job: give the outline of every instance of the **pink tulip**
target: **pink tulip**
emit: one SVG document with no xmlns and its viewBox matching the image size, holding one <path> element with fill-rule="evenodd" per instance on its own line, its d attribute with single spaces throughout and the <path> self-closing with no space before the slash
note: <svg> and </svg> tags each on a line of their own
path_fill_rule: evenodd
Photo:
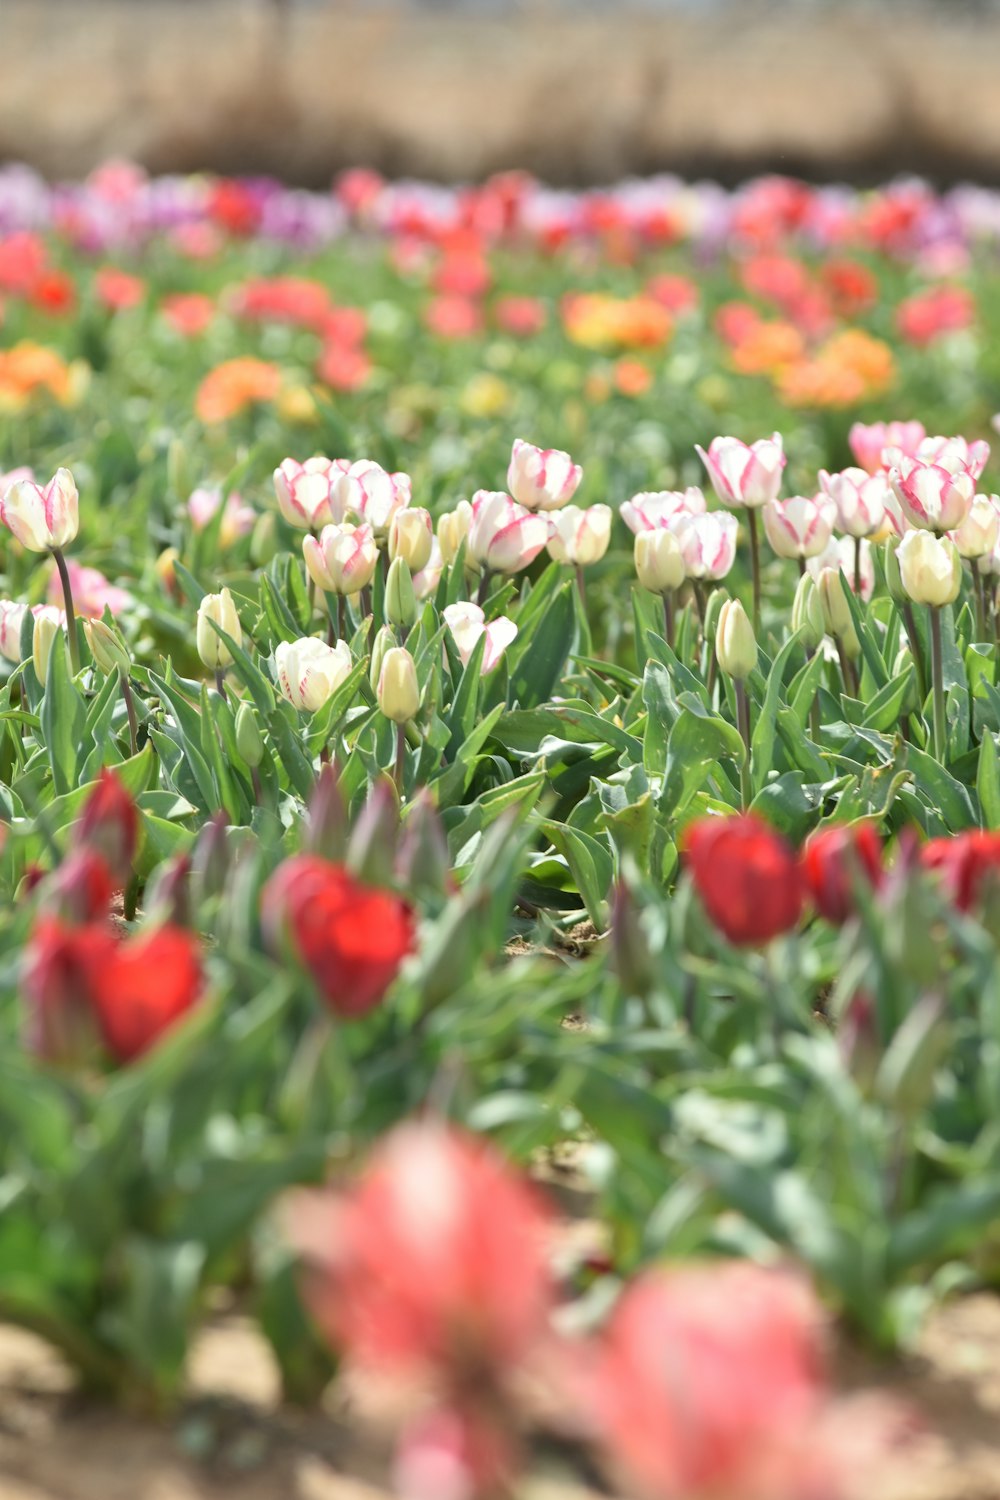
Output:
<svg viewBox="0 0 1000 1500">
<path fill-rule="evenodd" d="M 762 439 L 748 445 L 733 437 L 718 437 L 712 440 L 707 453 L 697 444 L 696 449 L 704 463 L 719 501 L 732 508 L 760 508 L 777 497 L 786 460 L 780 434 L 774 433 L 770 439 Z"/>
<path fill-rule="evenodd" d="M 879 531 L 884 524 L 890 490 L 887 476 L 883 472 L 869 473 L 863 468 L 850 467 L 839 473 L 831 474 L 824 470 L 819 476 L 824 492 L 829 496 L 836 509 L 836 523 L 839 529 L 851 536 L 868 537 Z"/>
<path fill-rule="evenodd" d="M 0 654 L 7 660 L 18 665 L 23 660 L 20 645 L 22 626 L 29 609 L 27 605 L 18 601 L 0 601 Z M 65 628 L 65 615 L 63 610 L 51 605 L 38 604 L 30 608 L 31 616 L 35 621 L 40 617 L 48 618 L 61 627 Z"/>
<path fill-rule="evenodd" d="M 445 562 L 437 536 L 432 540 L 430 558 L 423 568 L 413 575 L 412 581 L 415 594 L 418 600 L 425 600 L 436 593 L 444 568 Z"/>
<path fill-rule="evenodd" d="M 35 552 L 62 549 L 76 537 L 79 527 L 79 497 L 73 477 L 68 469 L 61 467 L 47 485 L 41 486 L 28 479 L 21 479 L 8 486 L 0 501 L 0 520 L 26 549 Z"/>
<path fill-rule="evenodd" d="M 255 510 L 244 502 L 241 495 L 235 491 L 230 493 L 223 502 L 221 488 L 204 486 L 193 491 L 188 499 L 187 508 L 195 532 L 203 531 L 211 522 L 222 504 L 223 512 L 218 534 L 219 544 L 224 550 L 252 530 L 257 518 Z"/>
<path fill-rule="evenodd" d="M 346 523 L 325 526 L 317 537 L 310 535 L 303 538 L 303 555 L 307 570 L 317 586 L 325 592 L 341 595 L 357 594 L 370 583 L 378 563 L 378 551 L 369 525 L 354 526 Z"/>
<path fill-rule="evenodd" d="M 704 514 L 706 510 L 705 498 L 700 488 L 692 486 L 684 491 L 641 492 L 621 504 L 620 515 L 633 534 L 671 524 L 674 519 Z"/>
<path fill-rule="evenodd" d="M 852 591 L 856 592 L 855 583 L 856 539 L 851 537 L 831 539 L 823 552 L 807 561 L 807 571 L 818 581 L 824 569 L 842 570 Z M 867 603 L 873 595 L 875 584 L 875 573 L 871 544 L 866 540 L 860 540 L 860 565 L 861 599 Z"/>
<path fill-rule="evenodd" d="M 295 528 L 314 531 L 327 524 L 339 524 L 344 518 L 346 496 L 344 478 L 350 466 L 347 460 L 332 460 L 316 455 L 303 464 L 287 457 L 274 472 L 274 483 L 279 509 L 285 520 Z"/>
<path fill-rule="evenodd" d="M 832 522 L 822 496 L 814 498 L 796 496 L 784 501 L 773 500 L 763 507 L 764 528 L 772 547 L 778 556 L 786 559 L 815 557 L 825 549 L 831 538 Z"/>
<path fill-rule="evenodd" d="M 996 495 L 976 494 L 968 514 L 960 527 L 949 534 L 963 559 L 978 560 L 992 555 L 1000 537 L 1000 498 Z"/>
<path fill-rule="evenodd" d="M 473 515 L 468 534 L 468 555 L 488 572 L 514 573 L 525 569 L 544 548 L 549 538 L 550 524 L 546 517 L 534 514 L 518 504 L 504 492 L 478 491 L 472 498 Z"/>
<path fill-rule="evenodd" d="M 443 616 L 457 647 L 463 666 L 467 665 L 480 637 L 485 634 L 486 642 L 482 664 L 482 674 L 489 673 L 500 661 L 506 649 L 518 635 L 518 627 L 511 619 L 502 616 L 486 623 L 483 609 L 474 603 L 459 602 L 444 608 Z"/>
<path fill-rule="evenodd" d="M 976 489 L 976 479 L 968 469 L 960 469 L 954 472 L 945 467 L 915 459 L 903 458 L 890 471 L 889 477 L 892 490 L 906 518 L 913 526 L 941 533 L 957 529 L 968 515 Z"/>
<path fill-rule="evenodd" d="M 2 499 L 13 485 L 22 481 L 34 482 L 34 470 L 29 466 L 22 465 L 4 473 L 0 473 L 0 499 Z"/>
<path fill-rule="evenodd" d="M 74 604 L 78 614 L 85 618 L 101 618 L 106 607 L 116 617 L 135 602 L 131 592 L 111 583 L 100 570 L 76 563 L 71 557 L 66 562 Z M 52 606 L 62 606 L 63 593 L 58 572 L 54 569 L 50 576 L 47 592 Z"/>
<path fill-rule="evenodd" d="M 351 465 L 347 476 L 346 509 L 354 513 L 371 528 L 377 542 L 382 543 L 386 541 L 392 521 L 399 511 L 409 506 L 411 499 L 411 481 L 409 475 L 402 473 L 390 474 L 374 461 L 362 460 Z"/>
<path fill-rule="evenodd" d="M 582 469 L 574 463 L 568 454 L 560 450 L 542 450 L 520 439 L 515 439 L 507 476 L 510 493 L 519 504 L 530 510 L 557 510 L 571 499 L 582 479 Z"/>
<path fill-rule="evenodd" d="M 552 514 L 548 549 L 553 561 L 579 567 L 598 562 L 606 553 L 611 536 L 612 512 L 608 505 L 597 504 L 585 509 L 571 504 Z"/>
<path fill-rule="evenodd" d="M 926 436 L 924 425 L 918 421 L 893 421 L 868 424 L 856 422 L 851 427 L 848 439 L 852 453 L 860 467 L 873 475 L 887 468 L 882 457 L 887 448 L 897 449 L 903 456 L 916 458 L 919 446 Z"/>
<path fill-rule="evenodd" d="M 739 524 L 737 518 L 729 512 L 710 512 L 700 515 L 677 517 L 668 528 L 677 536 L 686 575 L 695 580 L 718 581 L 725 577 L 732 568 L 735 557 Z"/>
</svg>

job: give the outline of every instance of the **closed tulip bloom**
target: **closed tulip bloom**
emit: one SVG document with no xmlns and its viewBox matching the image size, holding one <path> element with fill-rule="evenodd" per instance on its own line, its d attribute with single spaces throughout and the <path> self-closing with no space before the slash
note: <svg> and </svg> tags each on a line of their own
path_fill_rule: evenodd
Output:
<svg viewBox="0 0 1000 1500">
<path fill-rule="evenodd" d="M 518 634 L 518 626 L 507 617 L 501 617 L 486 623 L 483 609 L 476 604 L 463 602 L 447 606 L 443 612 L 443 617 L 454 640 L 463 665 L 467 665 L 480 637 L 485 634 L 486 642 L 482 663 L 482 671 L 485 675 L 497 665 L 507 647 L 511 644 Z"/>
<path fill-rule="evenodd" d="M 412 576 L 412 582 L 415 595 L 418 600 L 423 601 L 436 593 L 444 568 L 444 561 L 436 535 L 432 541 L 430 556 L 425 566 Z"/>
<path fill-rule="evenodd" d="M 975 829 L 930 840 L 920 848 L 920 862 L 923 867 L 937 872 L 948 897 L 961 911 L 970 911 L 1000 883 L 1000 833 Z"/>
<path fill-rule="evenodd" d="M 851 537 L 870 537 L 881 530 L 885 521 L 889 488 L 888 477 L 883 473 L 867 474 L 864 469 L 851 467 L 839 473 L 831 474 L 822 470 L 819 477 L 823 488 L 835 506 L 837 528 Z"/>
<path fill-rule="evenodd" d="M 794 559 L 814 557 L 821 553 L 830 541 L 832 529 L 830 517 L 820 499 L 797 496 L 784 501 L 772 500 L 763 507 L 764 528 L 772 547 L 779 557 Z"/>
<path fill-rule="evenodd" d="M 450 564 L 455 558 L 462 543 L 468 536 L 473 515 L 472 506 L 467 500 L 458 501 L 455 509 L 440 516 L 437 525 L 437 537 L 444 565 Z"/>
<path fill-rule="evenodd" d="M 634 562 L 638 581 L 642 587 L 653 593 L 662 595 L 678 589 L 686 576 L 679 538 L 669 529 L 637 533 L 634 542 Z"/>
<path fill-rule="evenodd" d="M 0 520 L 27 550 L 37 552 L 63 548 L 76 537 L 79 527 L 79 503 L 77 489 L 71 473 L 67 468 L 59 468 L 47 485 L 41 486 L 25 478 L 10 486 L 0 500 Z"/>
<path fill-rule="evenodd" d="M 279 509 L 285 520 L 296 529 L 316 530 L 326 525 L 340 523 L 344 517 L 347 490 L 344 481 L 350 465 L 346 460 L 333 460 L 317 455 L 303 463 L 287 457 L 274 472 L 274 483 Z"/>
<path fill-rule="evenodd" d="M 529 510 L 557 510 L 569 502 L 582 480 L 582 470 L 564 451 L 540 449 L 520 439 L 515 439 L 507 477 L 509 492 L 518 503 Z"/>
<path fill-rule="evenodd" d="M 918 421 L 892 421 L 869 424 L 855 422 L 850 429 L 848 440 L 851 452 L 862 469 L 873 475 L 885 470 L 884 456 L 886 449 L 897 449 L 904 457 L 916 457 L 920 446 L 926 436 L 925 427 Z"/>
<path fill-rule="evenodd" d="M 196 630 L 196 642 L 199 655 L 204 665 L 211 670 L 219 670 L 229 665 L 232 659 L 229 649 L 213 627 L 213 622 L 226 632 L 237 645 L 242 645 L 242 629 L 229 588 L 223 588 L 218 594 L 205 594 L 198 608 Z"/>
<path fill-rule="evenodd" d="M 727 576 L 735 560 L 739 524 L 735 515 L 723 510 L 674 518 L 669 528 L 678 539 L 686 576 L 696 580 L 718 581 Z"/>
<path fill-rule="evenodd" d="M 906 518 L 912 526 L 940 533 L 957 529 L 963 522 L 971 507 L 975 492 L 975 478 L 970 471 L 963 469 L 953 472 L 941 466 L 904 458 L 889 472 L 892 489 Z"/>
<path fill-rule="evenodd" d="M 904 536 L 897 549 L 897 556 L 903 588 L 912 602 L 940 607 L 954 602 L 960 590 L 962 575 L 961 559 L 953 542 L 933 536 L 930 532 L 916 529 Z"/>
<path fill-rule="evenodd" d="M 131 657 L 121 635 L 100 619 L 83 621 L 84 632 L 95 664 L 105 674 L 110 675 L 116 672 L 128 673 L 131 667 Z"/>
<path fill-rule="evenodd" d="M 707 453 L 699 446 L 695 446 L 705 465 L 717 496 L 722 503 L 731 508 L 760 508 L 777 497 L 786 460 L 780 434 L 774 433 L 770 439 L 762 439 L 748 445 L 733 437 L 716 437 L 711 443 Z"/>
<path fill-rule="evenodd" d="M 807 841 L 802 854 L 802 867 L 809 895 L 818 912 L 833 925 L 841 925 L 856 912 L 858 896 L 866 896 L 879 887 L 883 879 L 882 842 L 873 823 L 865 821 L 857 824 L 831 826 L 817 831 Z"/>
<path fill-rule="evenodd" d="M 821 601 L 815 579 L 807 572 L 800 578 L 793 601 L 791 617 L 791 629 L 801 634 L 803 644 L 808 651 L 815 651 L 825 636 L 825 623 Z"/>
<path fill-rule="evenodd" d="M 839 568 L 823 567 L 816 576 L 817 589 L 822 609 L 826 631 L 837 639 L 848 657 L 855 658 L 860 652 L 860 642 L 855 628 L 849 603 L 843 589 L 842 580 L 845 576 Z"/>
<path fill-rule="evenodd" d="M 325 526 L 317 537 L 310 535 L 303 538 L 303 558 L 310 576 L 322 591 L 341 595 L 355 595 L 370 584 L 376 568 L 379 554 L 370 526 L 344 523 Z"/>
<path fill-rule="evenodd" d="M 282 694 L 296 709 L 314 712 L 322 707 L 351 672 L 353 663 L 349 647 L 345 641 L 339 641 L 332 647 L 315 638 L 305 638 L 292 642 L 280 642 L 274 652 L 277 682 Z"/>
<path fill-rule="evenodd" d="M 534 514 L 517 503 L 505 492 L 477 491 L 472 502 L 472 518 L 468 535 L 468 550 L 472 559 L 491 572 L 508 574 L 518 572 L 529 566 L 546 545 L 551 530 L 548 517 Z"/>
<path fill-rule="evenodd" d="M 706 511 L 706 504 L 703 492 L 700 488 L 692 486 L 683 491 L 640 492 L 621 504 L 620 513 L 625 523 L 635 535 L 644 530 L 659 529 L 683 518 L 703 515 Z"/>
<path fill-rule="evenodd" d="M 729 599 L 723 605 L 719 615 L 715 644 L 716 654 L 721 672 L 740 682 L 748 677 L 757 665 L 758 648 L 752 625 L 741 602 L 737 599 Z"/>
<path fill-rule="evenodd" d="M 406 563 L 412 574 L 418 573 L 426 566 L 430 559 L 434 533 L 431 517 L 427 510 L 419 507 L 408 507 L 397 512 L 390 523 L 388 535 L 388 552 L 391 561 L 400 556 Z"/>
<path fill-rule="evenodd" d="M 612 519 L 612 511 L 606 504 L 595 504 L 585 510 L 570 504 L 551 516 L 552 529 L 548 542 L 549 555 L 558 563 L 584 567 L 598 561 L 606 554 L 610 539 Z"/>
<path fill-rule="evenodd" d="M 44 686 L 47 676 L 47 669 L 53 645 L 57 636 L 62 634 L 63 628 L 58 619 L 47 613 L 35 617 L 33 632 L 32 659 L 34 670 L 39 683 Z"/>
<path fill-rule="evenodd" d="M 822 553 L 806 562 L 807 571 L 818 581 L 823 572 L 829 570 L 842 570 L 852 591 L 856 593 L 855 582 L 856 540 L 849 537 L 831 539 Z M 862 538 L 860 556 L 860 576 L 861 588 L 860 597 L 863 602 L 868 602 L 874 593 L 875 581 L 875 570 L 871 544 Z"/>
<path fill-rule="evenodd" d="M 386 717 L 398 725 L 404 725 L 416 716 L 420 705 L 420 691 L 413 656 L 403 647 L 391 647 L 384 653 L 376 693 L 379 708 Z"/>
<path fill-rule="evenodd" d="M 702 818 L 688 828 L 686 840 L 687 860 L 696 889 L 710 918 L 732 944 L 756 947 L 797 926 L 803 903 L 802 879 L 794 852 L 779 835 L 753 813 L 721 817 L 711 816 Z"/>
<path fill-rule="evenodd" d="M 411 498 L 411 481 L 409 475 L 402 473 L 390 474 L 374 461 L 362 460 L 351 465 L 347 475 L 346 508 L 371 527 L 377 542 L 384 543 L 387 539 L 391 523 L 396 514 L 409 506 Z"/>
<path fill-rule="evenodd" d="M 1000 536 L 1000 497 L 995 495 L 977 494 L 968 514 L 960 527 L 950 533 L 950 538 L 955 544 L 961 556 L 968 560 L 978 559 L 992 553 Z"/>
<path fill-rule="evenodd" d="M 21 634 L 24 621 L 29 612 L 29 607 L 25 604 L 13 601 L 0 601 L 0 655 L 14 664 L 20 664 L 23 659 L 21 651 Z M 59 625 L 65 625 L 65 616 L 63 611 L 52 605 L 37 604 L 31 607 L 30 612 L 34 622 L 44 616 Z"/>
</svg>

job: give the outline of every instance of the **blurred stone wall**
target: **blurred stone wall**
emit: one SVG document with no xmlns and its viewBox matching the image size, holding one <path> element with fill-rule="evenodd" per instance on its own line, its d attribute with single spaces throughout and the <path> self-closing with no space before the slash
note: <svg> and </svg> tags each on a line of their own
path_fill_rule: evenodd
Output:
<svg viewBox="0 0 1000 1500">
<path fill-rule="evenodd" d="M 510 165 L 527 166 L 555 182 L 596 182 L 631 172 L 669 168 L 734 177 L 760 169 L 870 177 L 902 169 L 1000 179 L 1000 13 L 958 6 L 756 4 L 755 0 L 639 6 L 461 5 L 442 0 L 416 7 L 307 0 L 0 0 L 0 158 L 27 160 L 53 176 L 79 174 L 110 155 L 130 154 L 155 170 L 271 171 L 304 183 L 325 183 L 336 168 L 355 163 L 445 179 L 470 178 Z"/>
</svg>

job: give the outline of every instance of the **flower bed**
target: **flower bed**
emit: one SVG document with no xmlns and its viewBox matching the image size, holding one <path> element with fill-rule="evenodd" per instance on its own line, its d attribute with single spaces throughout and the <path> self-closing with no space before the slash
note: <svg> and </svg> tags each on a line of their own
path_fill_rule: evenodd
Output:
<svg viewBox="0 0 1000 1500">
<path fill-rule="evenodd" d="M 457 194 L 350 173 L 329 196 L 220 180 L 152 182 L 120 163 L 81 186 L 51 190 L 19 171 L 0 173 L 0 383 L 4 597 L 0 605 L 0 871 L 10 901 L 0 924 L 0 1317 L 49 1339 L 92 1391 L 156 1414 L 182 1399 L 189 1344 L 219 1293 L 238 1300 L 270 1341 L 288 1400 L 314 1401 L 340 1359 L 409 1392 L 395 1479 L 405 1496 L 505 1494 L 541 1435 L 640 1496 L 847 1494 L 903 1417 L 836 1398 L 821 1371 L 824 1315 L 886 1351 L 912 1342 L 935 1299 L 997 1278 L 997 934 L 1000 849 L 996 585 L 1000 502 L 989 492 L 997 202 L 968 190 L 940 200 L 915 183 L 864 196 L 768 179 L 733 194 L 661 182 L 572 197 L 512 176 Z M 537 1185 L 564 1164 L 561 1212 Z"/>
</svg>

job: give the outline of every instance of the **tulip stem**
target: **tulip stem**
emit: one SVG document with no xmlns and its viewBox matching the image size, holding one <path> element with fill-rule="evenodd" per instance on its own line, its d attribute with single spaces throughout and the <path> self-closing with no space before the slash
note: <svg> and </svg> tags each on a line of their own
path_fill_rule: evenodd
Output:
<svg viewBox="0 0 1000 1500">
<path fill-rule="evenodd" d="M 943 662 L 941 624 L 941 606 L 929 606 L 932 668 L 933 718 L 933 745 L 935 757 L 943 767 L 946 757 L 946 714 L 943 675 Z"/>
<path fill-rule="evenodd" d="M 52 554 L 55 560 L 60 579 L 63 594 L 70 659 L 74 675 L 79 672 L 81 666 L 76 624 L 76 618 L 68 569 L 62 549 L 57 547 L 52 549 Z"/>
<path fill-rule="evenodd" d="M 856 598 L 860 601 L 862 597 L 862 580 L 861 576 L 862 564 L 862 539 L 859 535 L 854 538 L 854 591 Z"/>
<path fill-rule="evenodd" d="M 751 562 L 753 593 L 753 621 L 755 633 L 759 635 L 760 629 L 761 584 L 760 573 L 759 542 L 756 510 L 752 507 L 747 507 L 747 515 L 751 557 Z"/>
<path fill-rule="evenodd" d="M 128 675 L 125 671 L 120 671 L 119 676 L 122 695 L 125 705 L 128 719 L 130 738 L 131 754 L 133 758 L 138 752 L 137 738 L 138 726 L 134 698 Z"/>
<path fill-rule="evenodd" d="M 735 683 L 738 727 L 744 744 L 745 754 L 740 769 L 741 808 L 745 812 L 749 807 L 752 797 L 750 708 L 745 682 L 739 678 Z"/>
<path fill-rule="evenodd" d="M 982 642 L 986 641 L 986 603 L 984 579 L 980 569 L 980 559 L 973 559 L 971 563 L 975 596 L 977 641 Z"/>
<path fill-rule="evenodd" d="M 674 644 L 674 616 L 672 596 L 671 592 L 664 592 L 662 596 L 664 620 L 664 638 L 672 651 Z"/>
<path fill-rule="evenodd" d="M 916 671 L 917 685 L 921 703 L 925 702 L 927 689 L 927 681 L 925 664 L 922 649 L 911 602 L 907 599 L 902 606 L 904 622 Z"/>
<path fill-rule="evenodd" d="M 397 735 L 396 754 L 394 770 L 394 779 L 397 791 L 402 799 L 406 746 L 406 728 L 405 724 L 398 724 L 397 729 Z"/>
<path fill-rule="evenodd" d="M 228 702 L 227 692 L 224 683 L 224 675 L 221 667 L 217 667 L 215 671 L 215 683 L 217 691 L 224 702 Z"/>
<path fill-rule="evenodd" d="M 482 572 L 477 595 L 477 603 L 481 608 L 484 604 L 487 596 L 491 575 L 484 565 Z"/>
</svg>

